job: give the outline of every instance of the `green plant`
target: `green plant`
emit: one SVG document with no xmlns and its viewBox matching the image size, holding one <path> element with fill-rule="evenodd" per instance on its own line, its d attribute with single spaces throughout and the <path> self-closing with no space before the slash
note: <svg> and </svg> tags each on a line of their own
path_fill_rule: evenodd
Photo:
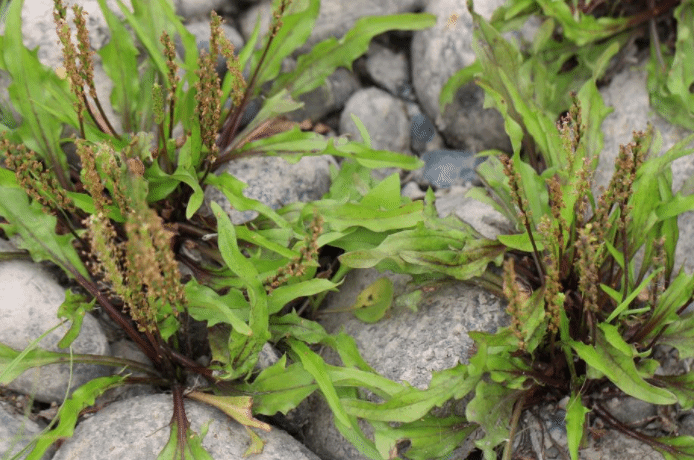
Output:
<svg viewBox="0 0 694 460">
<path fill-rule="evenodd" d="M 325 41 L 299 59 L 295 71 L 279 76 L 279 63 L 308 37 L 320 7 L 317 0 L 299 3 L 276 2 L 276 16 L 263 47 L 255 51 L 259 28 L 237 58 L 219 32 L 219 18 L 212 14 L 211 55 L 198 57 L 193 38 L 181 25 L 167 1 L 136 3 L 134 13 L 120 7 L 143 48 L 139 50 L 125 26 L 100 2 L 112 33 L 112 41 L 100 51 L 106 73 L 116 82 L 110 100 L 121 119 L 122 132 L 109 120 L 95 92 L 90 48 L 82 10 L 74 6 L 78 43 L 73 45 L 63 3 L 55 0 L 55 20 L 65 59 L 65 76 L 39 65 L 35 52 L 23 48 L 19 24 L 22 1 L 12 2 L 8 12 L 8 32 L 0 40 L 3 58 L 0 66 L 11 75 L 10 97 L 24 118 L 19 126 L 6 132 L 1 143 L 8 169 L 0 169 L 2 230 L 6 236 L 20 234 L 22 247 L 37 261 L 48 260 L 58 264 L 82 288 L 81 294 L 68 294 L 58 314 L 73 323 L 60 346 L 67 347 L 78 333 L 83 315 L 97 302 L 152 361 L 153 368 L 110 357 L 56 353 L 35 349 L 18 352 L 0 344 L 2 382 L 10 381 L 28 368 L 52 363 L 77 362 L 117 365 L 147 373 L 152 383 L 173 390 L 174 402 L 170 441 L 161 458 L 205 458 L 199 438 L 189 431 L 183 400 L 186 378 L 193 373 L 202 376 L 209 386 L 185 395 L 217 406 L 248 427 L 270 428 L 252 417 L 250 410 L 257 414 L 285 413 L 319 387 L 335 412 L 338 426 L 373 459 L 389 455 L 390 443 L 375 446 L 356 425 L 358 411 L 346 404 L 357 399 L 356 387 L 365 387 L 387 398 L 406 389 L 375 374 L 360 357 L 349 337 L 327 335 L 317 323 L 301 318 L 293 309 L 302 298 L 313 299 L 313 310 L 327 290 L 335 289 L 348 269 L 345 265 L 334 274 L 317 264 L 317 254 L 327 245 L 356 252 L 381 244 L 386 238 L 415 227 L 430 234 L 456 231 L 455 253 L 464 248 L 467 227 L 457 224 L 426 229 L 425 218 L 434 214 L 431 194 L 425 204 L 401 198 L 396 174 L 374 187 L 367 168 L 395 166 L 411 169 L 421 165 L 417 159 L 340 139 L 326 139 L 277 118 L 301 106 L 293 98 L 320 85 L 337 66 L 347 66 L 365 50 L 372 36 L 394 28 L 410 29 L 431 26 L 434 18 L 425 14 L 361 19 L 343 39 Z M 327 153 L 347 158 L 326 198 L 310 204 L 298 203 L 276 211 L 242 195 L 243 184 L 228 174 L 217 176 L 208 173 L 227 160 L 249 154 L 281 154 L 290 160 Z M 59 423 L 30 444 L 30 458 L 37 458 L 57 439 L 71 436 L 79 412 L 110 387 L 137 382 L 125 374 L 96 379 L 74 391 L 58 412 Z M 216 224 L 198 213 L 206 186 L 218 187 L 237 210 L 257 210 L 261 216 L 251 224 L 234 226 L 216 204 L 212 204 Z M 287 367 L 287 357 L 258 375 L 253 371 L 259 350 L 268 340 L 283 348 L 295 362 Z M 212 364 L 201 366 L 188 329 L 192 321 L 206 321 L 208 334 L 199 345 L 212 354 Z M 330 368 L 306 345 L 320 342 L 338 349 L 349 368 Z M 259 114 L 242 130 L 239 117 L 264 84 L 272 81 Z M 226 57 L 230 72 L 221 82 L 211 69 L 219 53 Z M 183 64 L 175 58 L 171 36 L 178 32 L 187 50 Z M 201 265 L 185 257 L 180 251 L 183 244 L 208 256 Z M 182 284 L 177 262 L 188 264 L 197 277 Z M 436 401 L 426 401 L 406 417 L 415 420 L 426 414 Z M 74 145 L 82 166 L 70 165 L 62 147 Z M 75 138 L 60 137 L 65 124 L 76 130 Z M 253 71 L 247 84 L 240 73 L 247 63 Z M 172 134 L 180 121 L 184 134 L 174 139 Z M 224 100 L 232 99 L 231 108 L 223 114 Z M 446 254 L 453 252 L 445 242 L 438 244 Z M 465 274 L 481 274 L 482 266 Z"/>
<path fill-rule="evenodd" d="M 543 400 L 570 396 L 566 412 L 568 448 L 572 459 L 577 459 L 589 422 L 588 413 L 597 414 L 612 427 L 653 446 L 668 459 L 694 458 L 694 437 L 684 436 L 653 438 L 621 424 L 592 395 L 606 386 L 653 404 L 674 405 L 686 410 L 694 407 L 693 374 L 663 375 L 655 373 L 660 364 L 651 357 L 655 346 L 662 344 L 676 348 L 680 358 L 692 358 L 694 314 L 683 312 L 694 299 L 694 277 L 673 272 L 675 247 L 678 238 L 677 215 L 694 207 L 694 196 L 672 192 L 671 161 L 694 151 L 686 147 L 694 138 L 689 136 L 661 157 L 648 158 L 648 151 L 660 149 L 651 132 L 635 133 L 633 142 L 621 148 L 611 183 L 596 201 L 590 182 L 602 144 L 600 126 L 607 112 L 595 85 L 617 47 L 604 47 L 591 66 L 592 73 L 573 96 L 573 103 L 555 127 L 556 114 L 564 110 L 550 94 L 564 80 L 547 81 L 542 51 L 554 26 L 550 19 L 543 24 L 528 57 L 503 38 L 499 31 L 473 12 L 478 63 L 466 74 L 485 90 L 489 104 L 502 113 L 513 148 L 512 158 L 494 150 L 480 153 L 491 157 L 477 169 L 486 187 L 471 190 L 470 195 L 493 206 L 511 221 L 519 233 L 497 237 L 508 248 L 502 285 L 513 324 L 496 334 L 472 332 L 478 350 L 466 370 L 475 382 L 475 395 L 466 410 L 467 420 L 483 427 L 486 435 L 476 443 L 488 460 L 496 458 L 496 447 L 505 442 L 502 458 L 509 459 L 521 412 Z"/>
</svg>

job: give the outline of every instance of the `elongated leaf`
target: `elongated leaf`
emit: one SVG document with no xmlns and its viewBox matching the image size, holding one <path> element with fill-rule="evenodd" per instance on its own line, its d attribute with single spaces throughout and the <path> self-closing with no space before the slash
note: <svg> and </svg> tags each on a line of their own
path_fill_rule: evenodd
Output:
<svg viewBox="0 0 694 460">
<path fill-rule="evenodd" d="M 410 441 L 410 446 L 407 450 L 407 458 L 414 460 L 445 459 L 450 457 L 451 452 L 461 445 L 466 438 L 477 428 L 475 424 L 469 423 L 462 417 L 453 416 L 442 418 L 430 416 L 426 416 L 419 420 L 393 428 L 392 424 L 373 422 L 375 430 L 374 435 L 376 445 L 383 458 L 387 458 L 397 451 L 397 446 L 402 440 L 406 439 Z"/>
<path fill-rule="evenodd" d="M 71 274 L 67 267 L 72 267 L 89 280 L 90 276 L 83 264 L 72 243 L 75 238 L 73 234 L 57 235 L 55 231 L 57 220 L 55 216 L 45 213 L 39 204 L 35 201 L 30 204 L 28 197 L 23 190 L 12 187 L 4 187 L 0 188 L 0 213 L 10 224 L 0 224 L 9 236 L 19 232 L 22 238 L 21 248 L 29 250 L 35 262 L 48 260 L 62 267 L 65 272 Z"/>
<path fill-rule="evenodd" d="M 230 290 L 227 294 L 221 296 L 209 287 L 200 284 L 194 279 L 185 284 L 184 288 L 189 302 L 188 312 L 194 318 L 199 321 L 207 321 L 207 326 L 211 327 L 219 323 L 224 323 L 228 324 L 241 333 L 248 335 L 252 332 L 244 320 L 248 315 L 249 306 L 247 301 L 241 292 L 235 289 Z"/>
<path fill-rule="evenodd" d="M 293 339 L 289 339 L 288 342 L 306 370 L 312 375 L 331 409 L 335 415 L 336 420 L 347 426 L 352 426 L 350 419 L 345 411 L 332 383 L 329 378 L 322 358 L 313 352 L 303 343 Z"/>
<path fill-rule="evenodd" d="M 320 0 L 309 0 L 305 2 L 293 2 L 290 6 L 289 11 L 282 16 L 282 26 L 274 38 L 267 52 L 266 59 L 259 72 L 255 84 L 255 94 L 259 92 L 263 84 L 277 77 L 280 71 L 282 61 L 306 42 L 311 33 L 320 8 Z M 251 59 L 251 69 L 255 69 L 258 65 L 261 57 L 265 51 L 267 40 L 270 40 L 270 34 L 267 34 L 262 48 L 256 51 Z M 306 5 L 302 11 L 298 9 Z"/>
<path fill-rule="evenodd" d="M 352 62 L 367 51 L 370 42 L 373 37 L 390 30 L 420 30 L 433 26 L 436 20 L 435 16 L 428 14 L 400 14 L 402 15 L 364 17 L 357 20 L 353 28 L 341 39 L 330 38 L 314 46 L 309 53 L 301 55 L 298 59 L 296 68 L 292 71 L 279 77 L 275 82 L 271 94 L 282 88 L 288 88 L 294 98 L 318 87 L 324 83 L 326 78 L 330 75 L 339 67 L 351 68 Z"/>
<path fill-rule="evenodd" d="M 623 341 L 619 341 L 613 332 L 615 327 L 601 322 L 597 331 L 595 348 L 580 342 L 571 341 L 571 346 L 588 365 L 596 369 L 605 375 L 618 387 L 627 394 L 653 404 L 667 405 L 676 403 L 677 399 L 670 391 L 650 385 L 640 376 L 635 366 L 634 359 L 637 354 L 630 345 Z M 609 339 L 606 331 L 610 333 Z"/>
<path fill-rule="evenodd" d="M 586 419 L 585 415 L 591 411 L 588 408 L 584 407 L 582 403 L 580 394 L 573 393 L 567 405 L 566 416 L 567 442 L 572 460 L 578 460 L 578 450 L 583 437 L 584 428 Z"/>
<path fill-rule="evenodd" d="M 126 377 L 116 375 L 114 376 L 102 377 L 94 379 L 78 388 L 73 392 L 71 397 L 67 400 L 60 409 L 57 415 L 59 422 L 56 428 L 45 433 L 38 439 L 27 460 L 39 460 L 51 445 L 61 439 L 69 438 L 73 435 L 75 426 L 79 415 L 82 410 L 93 405 L 96 398 L 109 389 L 116 387 L 122 384 Z"/>
<path fill-rule="evenodd" d="M 288 303 L 297 298 L 310 296 L 330 290 L 337 291 L 337 284 L 325 279 L 312 279 L 293 284 L 282 286 L 272 291 L 268 298 L 268 310 L 269 314 L 274 314 L 280 311 Z"/>
<path fill-rule="evenodd" d="M 273 415 L 279 412 L 286 414 L 317 389 L 313 376 L 298 363 L 286 366 L 286 355 L 283 355 L 278 362 L 262 371 L 251 384 L 247 383 L 240 384 L 239 390 L 247 392 L 253 396 L 253 409 L 256 414 Z"/>
</svg>

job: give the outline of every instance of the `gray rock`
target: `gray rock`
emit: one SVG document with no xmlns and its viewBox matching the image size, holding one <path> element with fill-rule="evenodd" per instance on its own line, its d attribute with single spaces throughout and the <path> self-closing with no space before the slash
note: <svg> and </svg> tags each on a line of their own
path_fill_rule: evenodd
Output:
<svg viewBox="0 0 694 460">
<path fill-rule="evenodd" d="M 369 88 L 355 93 L 346 104 L 340 118 L 340 134 L 349 134 L 351 140 L 363 140 L 350 114 L 357 116 L 367 129 L 371 138 L 371 146 L 377 150 L 389 150 L 399 152 L 408 152 L 410 143 L 409 122 L 404 103 L 386 92 L 376 88 Z"/>
<path fill-rule="evenodd" d="M 330 184 L 329 168 L 330 164 L 337 165 L 332 156 L 305 157 L 295 164 L 290 164 L 282 157 L 260 157 L 244 158 L 231 161 L 217 170 L 216 174 L 226 172 L 249 185 L 243 192 L 244 196 L 255 199 L 274 209 L 278 209 L 283 206 L 293 202 L 300 201 L 307 202 L 319 199 L 329 190 Z M 233 210 L 229 202 L 223 194 L 215 188 L 209 186 L 205 191 L 205 202 L 209 207 L 209 201 L 214 200 L 226 211 L 235 225 L 252 220 L 257 216 L 257 212 Z"/>
<path fill-rule="evenodd" d="M 465 196 L 471 186 L 459 186 L 457 185 L 450 188 L 437 191 L 436 196 L 435 206 L 439 215 L 443 217 L 450 215 L 452 213 L 462 220 L 470 225 L 485 237 L 491 239 L 496 239 L 496 235 L 515 233 L 511 224 L 505 216 L 497 211 L 490 205 Z"/>
<path fill-rule="evenodd" d="M 436 134 L 436 128 L 428 117 L 420 112 L 414 115 L 411 120 L 411 148 L 414 152 L 421 153 L 426 151 L 426 147 L 434 138 Z"/>
<path fill-rule="evenodd" d="M 316 122 L 331 113 L 343 108 L 348 100 L 357 90 L 361 88 L 359 81 L 352 72 L 344 68 L 338 68 L 334 73 L 327 77 L 325 83 L 321 86 L 299 96 L 299 101 L 304 103 L 304 107 L 288 114 L 288 118 L 295 121 L 300 122 L 306 119 Z"/>
<path fill-rule="evenodd" d="M 467 182 L 476 180 L 477 176 L 475 170 L 478 165 L 482 163 L 483 159 L 475 156 L 470 152 L 450 150 L 436 150 L 427 152 L 422 156 L 422 160 L 426 163 L 423 172 L 423 177 L 426 182 L 439 188 L 446 188 L 456 184 L 463 184 Z"/>
<path fill-rule="evenodd" d="M 366 62 L 366 69 L 371 78 L 379 85 L 396 97 L 401 92 L 403 87 L 410 82 L 407 55 L 403 52 L 394 52 L 384 46 L 372 42 L 367 53 Z"/>
<path fill-rule="evenodd" d="M 472 18 L 467 9 L 466 0 L 433 0 L 426 5 L 425 12 L 434 14 L 438 17 L 437 24 L 431 28 L 415 32 L 412 43 L 411 60 L 413 84 L 419 101 L 425 114 L 434 121 L 449 145 L 457 149 L 470 150 L 477 152 L 488 149 L 498 149 L 510 152 L 510 142 L 505 134 L 502 117 L 495 109 L 483 109 L 484 96 L 481 89 L 472 83 L 459 89 L 452 103 L 448 105 L 442 115 L 439 109 L 439 96 L 443 86 L 453 74 L 477 60 L 472 47 Z M 485 2 L 475 2 L 475 10 L 485 18 L 489 18 L 494 10 L 502 4 L 504 0 L 496 0 Z"/>
<path fill-rule="evenodd" d="M 467 333 L 472 330 L 493 332 L 508 323 L 502 300 L 475 286 L 454 282 L 425 297 L 417 312 L 404 308 L 395 308 L 376 324 L 363 323 L 349 312 L 331 314 L 329 310 L 344 308 L 353 304 L 361 291 L 377 279 L 386 276 L 394 282 L 396 296 L 403 291 L 409 276 L 389 273 L 380 274 L 374 269 L 352 271 L 347 275 L 339 292 L 329 294 L 324 304 L 325 309 L 320 322 L 330 334 L 343 331 L 354 338 L 361 355 L 380 374 L 397 382 L 407 382 L 417 388 L 426 389 L 430 383 L 432 371 L 439 371 L 451 368 L 460 363 L 466 363 L 473 344 Z M 365 458 L 338 433 L 332 424 L 332 415 L 319 409 L 323 403 L 316 396 L 314 418 L 309 422 L 307 440 L 310 448 L 322 456 L 341 460 Z M 331 350 L 324 350 L 323 355 L 328 363 L 335 364 L 340 360 Z M 462 412 L 462 407 L 453 405 L 447 414 Z"/>
<path fill-rule="evenodd" d="M 64 443 L 52 460 L 64 460 L 76 458 L 83 460 L 97 459 L 102 460 L 150 460 L 155 458 L 167 442 L 170 433 L 169 426 L 173 411 L 173 399 L 171 395 L 160 395 L 141 396 L 112 404 L 78 425 L 73 436 Z M 185 410 L 192 429 L 199 434 L 203 424 L 210 422 L 209 430 L 201 444 L 215 459 L 241 460 L 249 444 L 249 436 L 242 426 L 222 412 L 213 407 L 185 398 Z M 269 432 L 255 430 L 266 443 L 261 454 L 253 456 L 259 460 L 321 460 L 306 448 L 286 433 L 278 429 L 273 429 Z"/>
<path fill-rule="evenodd" d="M 0 262 L 0 324 L 4 324 L 0 331 L 0 342 L 17 350 L 23 350 L 46 331 L 60 322 L 57 316 L 58 307 L 64 302 L 65 290 L 37 264 L 30 262 L 13 260 Z M 110 374 L 108 368 L 93 365 L 79 364 L 74 365 L 70 376 L 70 366 L 66 364 L 45 366 L 28 370 L 10 383 L 8 388 L 33 396 L 36 400 L 48 403 L 62 401 L 68 389 L 68 383 L 71 379 L 70 392 L 94 378 Z M 87 314 L 84 318 L 80 335 L 72 344 L 73 353 L 85 353 L 103 355 L 110 353 L 108 343 L 95 318 Z M 46 336 L 37 344 L 40 348 L 52 351 L 68 352 L 68 349 L 60 349 L 56 346 L 70 326 L 64 324 Z M 0 238 L 0 251 L 10 251 L 12 246 Z"/>
<path fill-rule="evenodd" d="M 32 439 L 40 433 L 43 427 L 31 420 L 21 415 L 17 414 L 15 410 L 3 401 L 0 401 L 0 457 L 5 458 L 10 458 L 22 450 Z M 41 457 L 41 460 L 50 460 L 56 450 L 52 448 Z"/>
</svg>

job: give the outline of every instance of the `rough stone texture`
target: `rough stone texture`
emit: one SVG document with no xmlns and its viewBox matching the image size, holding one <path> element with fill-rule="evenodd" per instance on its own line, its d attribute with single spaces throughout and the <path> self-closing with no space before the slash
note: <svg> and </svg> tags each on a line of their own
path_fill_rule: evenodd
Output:
<svg viewBox="0 0 694 460">
<path fill-rule="evenodd" d="M 300 201 L 307 202 L 320 199 L 330 188 L 329 164 L 337 164 L 331 156 L 305 157 L 295 164 L 291 164 L 282 158 L 269 156 L 245 158 L 231 161 L 217 170 L 216 174 L 226 172 L 249 185 L 243 191 L 244 196 L 255 199 L 272 208 L 277 209 L 293 202 Z M 233 223 L 237 225 L 254 219 L 258 215 L 256 211 L 240 211 L 233 209 L 224 195 L 216 188 L 208 187 L 205 191 L 205 202 L 209 207 L 209 200 L 215 200 L 230 217 Z"/>
<path fill-rule="evenodd" d="M 502 214 L 494 209 L 491 205 L 486 204 L 465 196 L 471 186 L 454 186 L 448 189 L 443 189 L 436 192 L 436 197 L 435 206 L 440 216 L 445 217 L 452 213 L 462 220 L 470 225 L 488 239 L 495 239 L 497 235 L 513 233 L 510 221 Z"/>
<path fill-rule="evenodd" d="M 375 88 L 369 88 L 355 93 L 346 104 L 340 118 L 340 134 L 349 134 L 351 140 L 362 140 L 361 136 L 350 114 L 357 116 L 367 129 L 371 138 L 371 146 L 377 150 L 388 150 L 400 152 L 405 152 L 409 150 L 410 142 L 410 124 L 406 111 L 405 104 L 385 91 Z"/>
<path fill-rule="evenodd" d="M 55 280 L 37 265 L 31 262 L 14 260 L 0 262 L 0 322 L 3 326 L 0 330 L 0 342 L 17 350 L 23 350 L 46 331 L 60 322 L 56 314 L 65 297 L 64 289 L 57 284 Z M 66 364 L 45 366 L 27 371 L 7 385 L 11 389 L 34 396 L 36 400 L 48 403 L 53 402 L 62 402 L 68 388 L 68 380 L 72 379 L 71 391 L 92 379 L 109 374 L 108 368 L 83 364 L 75 364 L 70 378 L 70 366 Z M 73 353 L 84 353 L 104 355 L 109 353 L 108 343 L 96 320 L 90 315 L 86 315 L 83 321 L 81 333 L 72 344 Z M 68 352 L 68 349 L 60 349 L 56 346 L 70 327 L 66 324 L 56 329 L 38 343 L 40 348 L 52 351 Z M 10 251 L 12 246 L 4 240 L 0 239 L 0 251 Z"/>
<path fill-rule="evenodd" d="M 403 87 L 410 82 L 408 63 L 407 57 L 404 52 L 395 52 L 384 46 L 372 42 L 367 53 L 366 64 L 366 70 L 375 82 L 393 95 L 397 95 L 401 92 Z"/>
<path fill-rule="evenodd" d="M 498 149 L 510 152 L 510 143 L 504 131 L 502 117 L 495 109 L 482 109 L 484 96 L 481 89 L 473 84 L 467 85 L 459 89 L 453 101 L 441 115 L 439 108 L 439 97 L 442 87 L 455 72 L 472 64 L 476 59 L 472 46 L 472 18 L 467 9 L 466 0 L 433 0 L 426 5 L 425 12 L 435 14 L 438 19 L 434 27 L 414 33 L 411 52 L 413 85 L 423 110 L 426 115 L 433 120 L 451 147 L 476 152 L 488 149 Z M 475 2 L 475 11 L 488 19 L 495 9 L 505 2 L 501 0 Z"/>
<path fill-rule="evenodd" d="M 0 400 L 0 458 L 11 458 L 20 451 L 30 442 L 32 438 L 40 433 L 43 427 L 21 415 L 19 415 L 6 403 Z M 41 458 L 41 460 L 50 460 L 55 452 L 54 449 L 49 449 Z"/>
<path fill-rule="evenodd" d="M 112 404 L 80 424 L 75 430 L 74 436 L 65 442 L 52 460 L 78 459 L 83 460 L 150 460 L 155 458 L 167 442 L 170 432 L 168 427 L 173 411 L 173 399 L 171 395 L 141 396 Z M 202 424 L 210 421 L 209 430 L 202 443 L 203 447 L 216 459 L 241 460 L 249 444 L 249 437 L 242 425 L 234 421 L 222 412 L 210 406 L 186 399 L 185 404 L 186 415 L 191 423 L 191 429 L 200 434 Z M 273 429 L 269 432 L 255 430 L 266 443 L 262 453 L 252 457 L 258 460 L 321 460 L 306 448 L 286 433 L 278 429 Z"/>
<path fill-rule="evenodd" d="M 380 274 L 374 269 L 352 271 L 347 276 L 339 292 L 330 294 L 324 302 L 325 312 L 319 321 L 330 334 L 343 331 L 354 338 L 361 355 L 380 374 L 397 382 L 407 382 L 417 388 L 426 389 L 431 379 L 431 373 L 451 368 L 460 363 L 466 363 L 473 343 L 466 332 L 472 330 L 493 332 L 508 323 L 502 300 L 475 286 L 457 282 L 439 288 L 435 293 L 427 294 L 416 312 L 403 308 L 395 308 L 377 323 L 369 324 L 361 322 L 349 312 L 330 314 L 330 309 L 348 307 L 354 303 L 358 294 L 377 279 L 387 275 L 394 283 L 396 296 L 403 292 L 408 276 L 389 273 Z M 343 439 L 332 423 L 332 414 L 326 414 L 320 396 L 312 401 L 316 409 L 308 427 L 307 444 L 319 455 L 340 460 L 365 458 Z M 323 355 L 327 362 L 338 365 L 339 359 L 332 350 L 324 349 Z M 448 409 L 456 413 L 463 411 L 458 404 Z M 365 434 L 370 435 L 369 430 L 365 430 Z"/>
<path fill-rule="evenodd" d="M 343 108 L 349 99 L 361 86 L 359 81 L 353 73 L 344 68 L 337 68 L 335 72 L 326 78 L 325 84 L 313 90 L 299 96 L 299 101 L 305 103 L 303 107 L 287 115 L 289 119 L 300 122 L 306 119 L 316 122 L 331 113 Z"/>
</svg>

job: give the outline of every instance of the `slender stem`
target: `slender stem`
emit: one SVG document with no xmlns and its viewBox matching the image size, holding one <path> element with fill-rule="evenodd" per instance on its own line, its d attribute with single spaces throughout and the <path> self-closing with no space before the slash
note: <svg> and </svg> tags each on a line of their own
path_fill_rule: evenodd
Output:
<svg viewBox="0 0 694 460">
<path fill-rule="evenodd" d="M 528 394 L 530 394 L 531 390 L 523 392 L 520 398 L 516 402 L 513 412 L 511 422 L 510 421 L 511 427 L 509 434 L 509 439 L 504 449 L 502 460 L 510 460 L 511 458 L 513 447 L 513 442 L 518 426 L 521 414 L 527 398 Z"/>
</svg>

